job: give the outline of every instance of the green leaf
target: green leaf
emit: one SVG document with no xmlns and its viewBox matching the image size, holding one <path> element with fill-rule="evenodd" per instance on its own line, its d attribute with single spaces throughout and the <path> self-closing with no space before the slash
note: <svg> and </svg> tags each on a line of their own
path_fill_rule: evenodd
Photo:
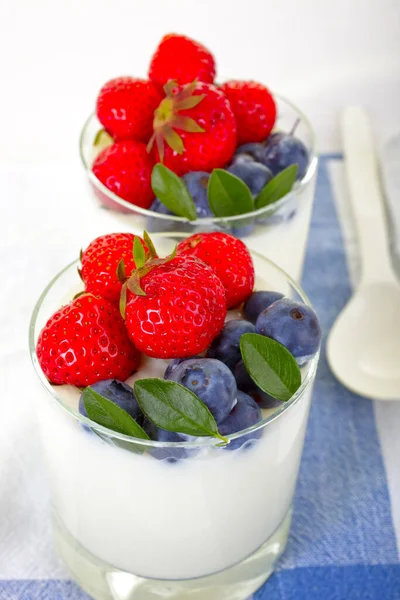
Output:
<svg viewBox="0 0 400 600">
<path fill-rule="evenodd" d="M 137 269 L 140 269 L 145 263 L 145 253 L 144 248 L 139 238 L 140 237 L 135 236 L 134 240 L 133 251 L 133 256 L 136 266 Z"/>
<path fill-rule="evenodd" d="M 88 415 L 91 420 L 107 428 L 120 433 L 137 438 L 149 440 L 150 438 L 146 433 L 126 411 L 88 386 L 83 393 L 83 401 Z"/>
<path fill-rule="evenodd" d="M 157 163 L 153 168 L 151 180 L 152 188 L 155 194 L 158 198 L 173 214 L 187 218 L 189 220 L 195 220 L 197 217 L 196 208 L 193 200 L 189 193 L 184 181 L 161 163 Z"/>
<path fill-rule="evenodd" d="M 113 138 L 103 129 L 102 129 L 97 132 L 97 133 L 94 140 L 93 145 L 96 149 L 100 151 L 113 144 L 114 142 Z"/>
<path fill-rule="evenodd" d="M 192 392 L 176 382 L 155 378 L 137 380 L 134 386 L 135 394 L 141 409 L 153 423 L 166 430 L 196 436 L 210 436 L 218 438 L 226 442 L 227 440 L 220 435 L 214 418 L 205 404 Z"/>
<path fill-rule="evenodd" d="M 267 184 L 260 192 L 255 201 L 255 208 L 258 209 L 262 208 L 276 202 L 291 191 L 296 180 L 298 168 L 298 164 L 293 164 L 288 167 L 279 173 L 272 179 Z"/>
<path fill-rule="evenodd" d="M 292 354 L 280 343 L 270 338 L 258 334 L 248 333 L 242 335 L 240 341 L 240 347 L 243 360 L 247 371 L 252 379 L 264 392 L 281 401 L 285 401 L 289 400 L 301 385 L 301 372 Z"/>
<path fill-rule="evenodd" d="M 146 245 L 149 251 L 149 253 L 151 258 L 155 258 L 157 257 L 157 253 L 154 245 L 147 231 L 145 229 L 143 233 L 143 238 Z"/>
<path fill-rule="evenodd" d="M 121 283 L 125 282 L 127 277 L 126 272 L 124 259 L 122 258 L 118 264 L 117 266 L 116 273 L 117 278 Z"/>
<path fill-rule="evenodd" d="M 211 209 L 215 216 L 220 217 L 226 217 L 253 212 L 253 204 L 252 195 L 246 184 L 239 178 L 225 170 L 221 169 L 215 169 L 211 174 L 208 184 L 208 201 Z"/>
</svg>

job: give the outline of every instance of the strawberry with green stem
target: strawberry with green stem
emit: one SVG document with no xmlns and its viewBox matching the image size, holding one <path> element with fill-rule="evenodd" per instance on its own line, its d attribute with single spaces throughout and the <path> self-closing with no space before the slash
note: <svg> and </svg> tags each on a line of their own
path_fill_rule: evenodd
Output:
<svg viewBox="0 0 400 600">
<path fill-rule="evenodd" d="M 204 351 L 223 327 L 226 314 L 225 293 L 222 283 L 209 267 L 196 258 L 181 256 L 177 256 L 175 251 L 167 258 L 158 258 L 149 236 L 145 232 L 144 240 L 149 250 L 148 256 L 138 245 L 135 249 L 135 261 L 138 268 L 130 278 L 126 276 L 124 261 L 121 261 L 118 271 L 123 282 L 120 306 L 129 336 L 135 346 L 147 355 L 156 358 L 180 358 L 192 356 Z"/>
<path fill-rule="evenodd" d="M 162 162 L 179 176 L 191 171 L 202 171 L 211 172 L 214 168 L 223 167 L 229 162 L 234 153 L 236 145 L 236 122 L 229 102 L 225 95 L 213 85 L 195 81 L 189 84 L 180 86 L 174 81 L 169 81 L 164 87 L 166 96 L 161 102 L 154 115 L 153 127 L 154 133 L 148 145 L 148 151 L 154 150 L 156 161 Z"/>
</svg>

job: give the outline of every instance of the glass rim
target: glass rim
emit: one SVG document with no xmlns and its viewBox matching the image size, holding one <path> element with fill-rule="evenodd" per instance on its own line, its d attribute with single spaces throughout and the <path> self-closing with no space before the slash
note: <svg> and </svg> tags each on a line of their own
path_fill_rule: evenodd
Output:
<svg viewBox="0 0 400 600">
<path fill-rule="evenodd" d="M 57 386 L 51 385 L 40 367 L 36 352 L 35 328 L 38 315 L 48 293 L 57 281 L 68 271 L 78 265 L 80 259 L 76 259 L 66 266 L 53 277 L 41 294 L 34 307 L 29 325 L 29 351 L 33 366 L 42 385 L 57 404 L 79 422 L 93 429 L 102 436 L 133 444 L 157 448 L 194 448 L 215 447 L 221 444 L 221 440 L 208 436 L 198 437 L 194 440 L 178 442 L 162 442 L 154 440 L 147 440 L 126 435 L 107 428 L 91 420 L 69 406 L 57 392 Z M 248 434 L 265 428 L 295 406 L 306 390 L 314 380 L 320 353 L 320 349 L 307 364 L 308 370 L 299 388 L 288 402 L 284 402 L 272 413 L 254 425 L 238 432 L 225 436 L 230 442 Z M 272 261 L 255 251 L 251 250 L 252 254 L 266 263 L 281 274 L 300 296 L 302 301 L 308 306 L 313 307 L 306 294 L 298 284 L 282 269 Z"/>
<path fill-rule="evenodd" d="M 260 216 L 275 212 L 288 202 L 293 191 L 297 192 L 307 187 L 312 180 L 318 165 L 316 134 L 314 129 L 308 117 L 292 102 L 282 95 L 273 93 L 274 98 L 281 101 L 289 106 L 299 115 L 306 125 L 311 137 L 311 145 L 309 165 L 306 172 L 301 180 L 295 183 L 295 187 L 277 202 L 251 212 L 227 217 L 211 217 L 196 219 L 191 221 L 184 217 L 173 215 L 165 215 L 133 204 L 119 197 L 105 186 L 94 174 L 89 163 L 85 160 L 84 143 L 87 135 L 87 131 L 93 120 L 97 118 L 95 112 L 91 113 L 84 124 L 79 137 L 79 152 L 81 161 L 89 180 L 97 189 L 111 200 L 129 212 L 138 213 L 148 218 L 165 220 L 188 224 L 195 226 L 199 225 L 204 226 L 219 223 L 227 223 L 240 221 L 247 218 Z"/>
</svg>

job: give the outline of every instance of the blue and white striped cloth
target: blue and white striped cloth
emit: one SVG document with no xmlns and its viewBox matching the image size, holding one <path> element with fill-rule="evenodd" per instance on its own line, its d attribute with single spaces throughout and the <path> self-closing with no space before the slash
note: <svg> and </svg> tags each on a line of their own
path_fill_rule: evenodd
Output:
<svg viewBox="0 0 400 600">
<path fill-rule="evenodd" d="M 355 395 L 340 385 L 332 375 L 323 351 L 317 379 L 295 499 L 293 523 L 288 548 L 276 572 L 251 600 L 400 600 L 400 402 L 382 403 L 370 401 Z M 4 451 L 0 444 L 0 462 L 5 455 L 13 467 L 0 469 L 0 600 L 83 600 L 88 598 L 67 576 L 54 556 L 50 540 L 48 497 L 40 474 L 25 451 L 18 453 L 17 429 L 11 430 L 14 436 Z M 346 193 L 342 158 L 338 155 L 324 155 L 321 161 L 303 284 L 318 312 L 326 336 L 337 315 L 349 298 L 358 275 L 356 247 Z M 36 457 L 36 441 L 32 453 Z"/>
</svg>

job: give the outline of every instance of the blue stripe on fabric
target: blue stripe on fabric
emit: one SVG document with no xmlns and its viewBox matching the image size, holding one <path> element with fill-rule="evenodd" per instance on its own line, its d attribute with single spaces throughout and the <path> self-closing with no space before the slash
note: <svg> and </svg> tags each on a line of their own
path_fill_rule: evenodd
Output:
<svg viewBox="0 0 400 600">
<path fill-rule="evenodd" d="M 75 583 L 65 580 L 0 580 L 0 600 L 91 600 L 90 596 L 86 595 Z"/>
<path fill-rule="evenodd" d="M 294 506 L 293 526 L 287 551 L 281 563 L 282 568 L 316 565 L 376 564 L 397 563 L 398 557 L 385 472 L 377 434 L 372 402 L 350 392 L 334 378 L 327 363 L 324 340 L 322 356 L 319 367 Z M 325 338 L 337 315 L 347 302 L 351 292 L 342 238 L 327 170 L 327 160 L 321 160 L 317 185 L 317 194 L 305 267 L 303 284 L 319 315 Z"/>
<path fill-rule="evenodd" d="M 280 571 L 271 576 L 266 585 L 253 596 L 253 600 L 400 600 L 400 565 L 377 565 L 368 567 L 361 565 L 344 567 L 314 567 Z"/>
</svg>

